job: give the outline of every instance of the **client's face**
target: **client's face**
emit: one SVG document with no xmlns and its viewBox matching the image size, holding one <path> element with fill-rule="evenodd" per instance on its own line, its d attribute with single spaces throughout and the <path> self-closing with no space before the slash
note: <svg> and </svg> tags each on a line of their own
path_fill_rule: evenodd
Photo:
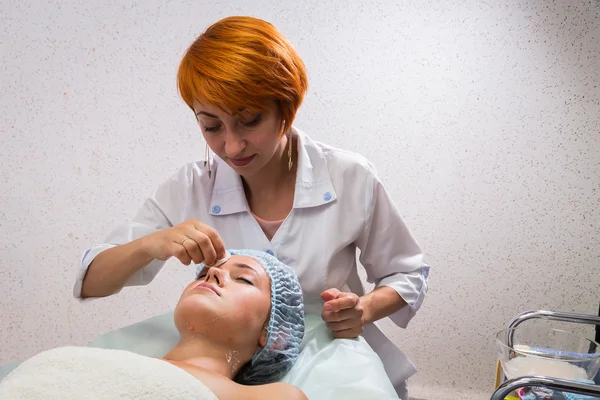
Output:
<svg viewBox="0 0 600 400">
<path fill-rule="evenodd" d="M 264 346 L 266 338 L 266 325 L 271 306 L 270 280 L 268 274 L 259 262 L 252 257 L 233 255 L 226 263 L 218 267 L 206 268 L 200 272 L 198 279 L 186 287 L 175 309 L 175 324 L 182 335 L 192 335 L 199 334 L 235 348 L 248 350 L 251 356 L 258 346 Z"/>
</svg>

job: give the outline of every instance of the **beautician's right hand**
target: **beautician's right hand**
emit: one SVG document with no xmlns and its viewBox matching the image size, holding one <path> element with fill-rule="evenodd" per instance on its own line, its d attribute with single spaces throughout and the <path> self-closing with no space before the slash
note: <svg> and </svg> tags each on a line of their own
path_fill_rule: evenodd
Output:
<svg viewBox="0 0 600 400">
<path fill-rule="evenodd" d="M 166 260 L 172 257 L 176 257 L 183 265 L 189 265 L 192 261 L 197 264 L 203 262 L 209 266 L 214 264 L 217 260 L 226 256 L 226 250 L 223 242 L 219 234 L 211 227 L 195 219 L 191 219 L 172 227 L 151 234 L 142 239 L 145 241 L 143 246 L 145 250 L 153 259 Z"/>
</svg>

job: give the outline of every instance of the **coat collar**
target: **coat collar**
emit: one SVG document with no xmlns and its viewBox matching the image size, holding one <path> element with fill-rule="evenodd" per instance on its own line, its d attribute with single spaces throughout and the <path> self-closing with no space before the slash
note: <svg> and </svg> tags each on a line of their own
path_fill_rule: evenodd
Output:
<svg viewBox="0 0 600 400">
<path fill-rule="evenodd" d="M 320 206 L 335 201 L 337 197 L 331 179 L 325 155 L 321 147 L 300 130 L 293 127 L 298 143 L 298 163 L 293 208 L 306 208 Z M 214 182 L 209 210 L 210 215 L 225 215 L 249 211 L 248 204 L 245 195 L 241 178 L 234 170 L 221 159 L 215 156 L 214 169 Z"/>
</svg>

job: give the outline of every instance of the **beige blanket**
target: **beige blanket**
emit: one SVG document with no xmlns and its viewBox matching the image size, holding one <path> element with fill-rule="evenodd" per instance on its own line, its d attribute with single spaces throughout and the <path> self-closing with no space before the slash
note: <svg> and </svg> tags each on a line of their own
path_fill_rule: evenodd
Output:
<svg viewBox="0 0 600 400">
<path fill-rule="evenodd" d="M 130 399 L 134 400 L 169 399 L 217 400 L 216 396 L 201 382 L 183 370 L 159 359 L 142 356 L 128 351 L 100 349 L 83 347 L 62 347 L 40 353 L 24 362 L 0 382 L 0 399 L 22 400 L 60 399 L 64 400 L 99 399 Z"/>
</svg>

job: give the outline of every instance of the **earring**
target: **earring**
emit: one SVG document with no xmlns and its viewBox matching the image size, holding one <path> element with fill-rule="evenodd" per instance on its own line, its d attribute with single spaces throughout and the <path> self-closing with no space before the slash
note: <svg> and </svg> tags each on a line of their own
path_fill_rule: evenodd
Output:
<svg viewBox="0 0 600 400">
<path fill-rule="evenodd" d="M 206 144 L 205 151 L 205 157 L 204 164 L 203 162 L 205 169 L 208 164 L 208 172 L 209 180 L 211 177 L 211 166 L 209 161 L 210 155 L 210 150 L 208 144 Z"/>
<path fill-rule="evenodd" d="M 289 140 L 288 138 L 289 145 L 288 148 L 288 170 L 291 171 L 293 165 L 292 156 L 292 134 L 290 130 Z M 285 119 L 283 122 L 284 126 L 285 124 Z"/>
<path fill-rule="evenodd" d="M 290 134 L 289 142 L 288 153 L 288 160 L 289 158 L 288 165 L 288 170 L 291 171 L 293 165 L 292 156 L 292 135 Z"/>
</svg>

